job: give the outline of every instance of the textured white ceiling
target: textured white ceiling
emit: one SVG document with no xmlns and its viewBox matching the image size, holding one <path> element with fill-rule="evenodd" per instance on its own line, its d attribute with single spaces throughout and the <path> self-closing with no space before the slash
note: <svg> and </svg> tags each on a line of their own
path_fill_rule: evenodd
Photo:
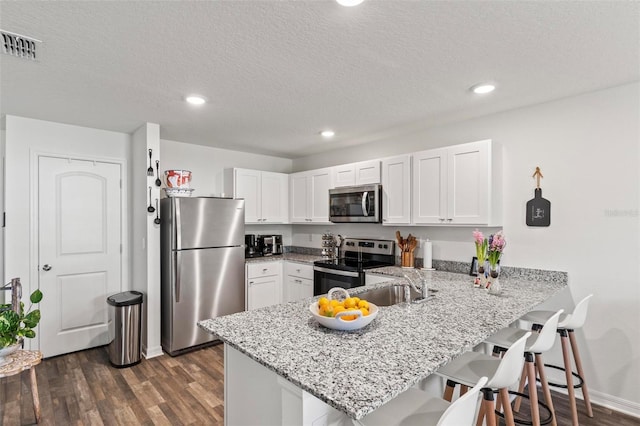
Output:
<svg viewBox="0 0 640 426">
<path fill-rule="evenodd" d="M 102 2 L 0 2 L 0 28 L 44 40 L 39 62 L 31 62 L 0 54 L 1 113 L 17 115 L 130 133 L 144 122 L 160 123 L 161 138 L 293 158 L 400 133 L 408 127 L 426 126 L 546 101 L 634 81 L 640 79 L 640 2 L 488 1 L 457 1 L 453 2 L 368 0 L 359 7 L 343 8 L 331 0 L 304 1 Z M 469 94 L 468 87 L 488 79 L 496 82 L 499 90 L 485 97 Z M 192 91 L 206 96 L 211 102 L 199 109 L 185 104 L 182 97 Z M 331 143 L 322 140 L 318 132 L 326 127 L 337 131 Z"/>
</svg>

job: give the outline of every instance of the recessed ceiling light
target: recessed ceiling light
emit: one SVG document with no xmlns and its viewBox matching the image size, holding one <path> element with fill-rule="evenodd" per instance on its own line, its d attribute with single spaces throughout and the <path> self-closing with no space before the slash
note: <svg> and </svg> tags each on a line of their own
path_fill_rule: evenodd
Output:
<svg viewBox="0 0 640 426">
<path fill-rule="evenodd" d="M 206 99 L 204 97 L 197 95 L 190 95 L 185 98 L 187 102 L 193 105 L 201 105 L 205 103 L 206 103 Z"/>
<path fill-rule="evenodd" d="M 325 130 L 320 133 L 322 137 L 327 138 L 332 138 L 335 134 L 335 132 L 331 130 Z"/>
<path fill-rule="evenodd" d="M 483 84 L 478 84 L 470 88 L 472 89 L 470 90 L 477 94 L 486 94 L 491 92 L 495 90 L 495 88 L 496 88 L 494 84 L 486 83 L 481 83 Z"/>
<path fill-rule="evenodd" d="M 338 4 L 348 7 L 356 6 L 362 3 L 365 0 L 336 0 Z"/>
</svg>

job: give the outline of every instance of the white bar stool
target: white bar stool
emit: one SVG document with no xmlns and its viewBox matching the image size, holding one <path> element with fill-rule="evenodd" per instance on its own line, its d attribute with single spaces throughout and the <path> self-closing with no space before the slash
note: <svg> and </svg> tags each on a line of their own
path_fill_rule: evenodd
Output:
<svg viewBox="0 0 640 426">
<path fill-rule="evenodd" d="M 478 394 L 487 381 L 487 377 L 482 377 L 478 382 L 469 392 L 452 403 L 439 398 L 428 397 L 427 393 L 415 388 L 411 388 L 365 417 L 361 421 L 353 420 L 353 424 L 365 426 L 392 426 L 396 425 L 409 426 L 413 425 L 420 426 L 472 426 L 478 407 Z"/>
<path fill-rule="evenodd" d="M 567 384 L 565 385 L 568 391 L 570 407 L 572 414 L 572 426 L 579 426 L 579 422 L 575 394 L 575 387 L 581 387 L 588 417 L 593 417 L 593 413 L 577 343 L 575 337 L 574 330 L 583 327 L 586 320 L 589 302 L 593 295 L 591 294 L 581 300 L 575 307 L 572 313 L 560 315 L 557 331 L 560 334 L 564 364 L 564 368 L 545 364 L 548 367 L 564 370 Z M 533 323 L 535 327 L 545 322 L 549 316 L 555 314 L 551 311 L 532 311 L 522 316 L 521 320 Z M 569 353 L 569 341 L 577 370 L 577 374 L 573 372 L 572 364 Z M 581 382 L 574 386 L 573 379 L 574 374 Z M 561 387 L 565 387 L 564 385 L 549 383 L 550 386 Z"/>
<path fill-rule="evenodd" d="M 504 408 L 505 421 L 508 426 L 514 426 L 514 421 L 508 394 L 508 387 L 517 382 L 524 364 L 524 350 L 527 338 L 532 334 L 526 331 L 520 339 L 513 343 L 501 359 L 478 352 L 466 352 L 434 373 L 447 379 L 447 386 L 445 390 L 444 399 L 450 401 L 453 395 L 453 391 L 456 384 L 460 384 L 464 386 L 474 386 L 483 375 L 489 378 L 482 390 L 483 398 L 476 425 L 480 425 L 486 417 L 486 426 L 496 426 L 495 402 L 493 389 L 497 389 Z"/>
<path fill-rule="evenodd" d="M 526 379 L 529 385 L 529 397 L 531 405 L 531 417 L 533 426 L 540 426 L 541 422 L 538 401 L 536 378 L 537 378 L 536 370 L 539 375 L 545 400 L 551 415 L 550 421 L 553 426 L 557 426 L 554 408 L 548 383 L 545 375 L 541 354 L 551 349 L 555 341 L 555 335 L 558 324 L 559 318 L 563 311 L 562 309 L 550 315 L 538 333 L 532 333 L 526 341 L 524 352 L 525 361 L 519 386 L 518 394 L 523 394 Z M 494 345 L 493 353 L 496 354 L 509 348 L 525 334 L 529 332 L 520 329 L 507 327 L 500 330 L 484 342 Z M 521 397 L 517 396 L 513 411 L 519 412 Z"/>
</svg>

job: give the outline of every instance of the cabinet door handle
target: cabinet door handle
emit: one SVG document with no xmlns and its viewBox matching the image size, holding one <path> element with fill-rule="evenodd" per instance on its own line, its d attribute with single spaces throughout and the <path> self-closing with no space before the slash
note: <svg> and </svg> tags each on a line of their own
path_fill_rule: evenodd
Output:
<svg viewBox="0 0 640 426">
<path fill-rule="evenodd" d="M 451 222 L 453 219 L 452 218 L 448 218 L 447 221 Z"/>
<path fill-rule="evenodd" d="M 444 222 L 445 219 L 443 218 L 439 218 L 439 221 Z"/>
<path fill-rule="evenodd" d="M 252 281 L 250 281 L 249 284 L 251 286 L 255 283 Z"/>
<path fill-rule="evenodd" d="M 263 271 L 263 273 L 269 271 L 267 270 L 269 269 L 265 268 L 261 271 Z"/>
</svg>

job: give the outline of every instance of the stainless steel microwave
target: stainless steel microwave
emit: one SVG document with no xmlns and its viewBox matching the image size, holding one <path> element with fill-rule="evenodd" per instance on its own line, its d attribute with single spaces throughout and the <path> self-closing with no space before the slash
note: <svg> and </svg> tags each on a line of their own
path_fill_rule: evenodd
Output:
<svg viewBox="0 0 640 426">
<path fill-rule="evenodd" d="M 382 219 L 382 187 L 378 184 L 336 188 L 329 190 L 329 211 L 330 221 L 335 223 L 356 222 L 380 223 Z"/>
</svg>

